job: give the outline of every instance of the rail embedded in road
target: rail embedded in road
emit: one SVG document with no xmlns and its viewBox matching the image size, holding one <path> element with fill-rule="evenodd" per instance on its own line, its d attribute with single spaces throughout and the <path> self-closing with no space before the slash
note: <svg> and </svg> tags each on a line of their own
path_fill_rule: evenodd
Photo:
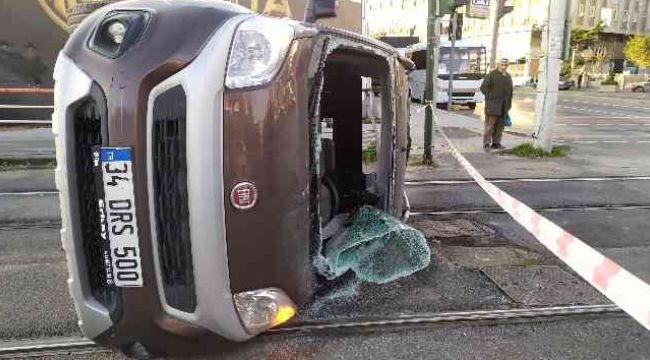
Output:
<svg viewBox="0 0 650 360">
<path fill-rule="evenodd" d="M 301 333 L 305 331 L 327 331 L 349 329 L 367 329 L 371 328 L 375 330 L 390 329 L 394 327 L 430 325 L 461 322 L 486 322 L 508 320 L 520 320 L 536 321 L 548 318 L 573 317 L 587 315 L 600 315 L 621 314 L 622 312 L 616 305 L 607 304 L 603 305 L 577 305 L 529 308 L 498 310 L 447 312 L 410 315 L 406 316 L 380 317 L 365 318 L 361 320 L 336 320 L 314 321 L 299 323 L 292 326 L 281 327 L 268 331 L 265 335 L 270 336 L 275 334 L 294 333 Z M 18 358 L 29 356 L 50 356 L 62 353 L 70 353 L 78 351 L 109 351 L 98 347 L 95 343 L 87 339 L 75 337 L 43 340 L 27 340 L 0 346 L 0 359 Z"/>
</svg>

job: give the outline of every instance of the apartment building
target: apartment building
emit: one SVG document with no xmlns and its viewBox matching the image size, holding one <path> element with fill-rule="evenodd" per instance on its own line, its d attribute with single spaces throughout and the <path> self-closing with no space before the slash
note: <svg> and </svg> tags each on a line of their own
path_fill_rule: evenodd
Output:
<svg viewBox="0 0 650 360">
<path fill-rule="evenodd" d="M 368 35 L 377 38 L 388 35 L 391 36 L 414 36 L 419 37 L 421 41 L 426 41 L 426 26 L 428 6 L 428 0 L 362 0 L 364 9 L 365 27 Z"/>
<path fill-rule="evenodd" d="M 572 26 L 587 29 L 596 25 L 599 21 L 603 21 L 605 28 L 602 34 L 599 49 L 604 55 L 604 59 L 597 70 L 605 72 L 614 69 L 619 71 L 623 69 L 625 62 L 623 51 L 627 39 L 632 35 L 650 33 L 650 0 L 574 0 L 574 5 L 570 17 Z M 517 63 L 512 68 L 515 75 L 523 78 L 536 76 L 541 52 L 541 42 L 542 26 L 547 13 L 548 2 L 544 0 L 513 0 L 514 10 L 501 19 L 500 24 L 497 57 L 506 57 Z M 406 35 L 419 37 L 421 41 L 426 41 L 427 0 L 364 0 L 368 33 L 372 36 L 389 35 Z M 484 45 L 491 52 L 492 18 L 471 18 L 465 17 L 463 25 L 463 39 L 474 45 Z M 445 28 L 445 18 L 443 18 L 443 28 Z M 466 10 L 461 7 L 460 12 Z"/>
</svg>

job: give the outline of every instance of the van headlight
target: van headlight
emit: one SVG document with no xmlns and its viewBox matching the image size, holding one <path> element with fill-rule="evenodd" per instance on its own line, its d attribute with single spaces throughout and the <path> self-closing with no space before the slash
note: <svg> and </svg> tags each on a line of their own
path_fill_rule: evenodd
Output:
<svg viewBox="0 0 650 360">
<path fill-rule="evenodd" d="M 230 50 L 226 78 L 226 86 L 231 89 L 262 85 L 269 82 L 276 74 L 282 65 L 288 49 L 294 36 L 294 29 L 284 21 L 260 16 L 257 16 L 244 21 L 237 29 Z"/>
<path fill-rule="evenodd" d="M 255 335 L 286 322 L 296 315 L 296 306 L 284 291 L 278 288 L 265 288 L 238 293 L 233 296 L 235 305 L 241 320 L 248 333 Z"/>
</svg>

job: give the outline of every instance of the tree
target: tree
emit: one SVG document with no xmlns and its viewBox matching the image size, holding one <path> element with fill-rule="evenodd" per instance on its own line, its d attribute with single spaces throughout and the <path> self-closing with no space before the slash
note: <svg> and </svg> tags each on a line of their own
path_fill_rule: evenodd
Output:
<svg viewBox="0 0 650 360">
<path fill-rule="evenodd" d="M 635 36 L 628 40 L 624 49 L 624 53 L 627 59 L 632 61 L 641 67 L 650 67 L 650 35 L 643 36 Z"/>
<path fill-rule="evenodd" d="M 571 37 L 570 41 L 573 48 L 577 48 L 579 50 L 583 50 L 588 48 L 594 45 L 598 40 L 600 35 L 605 27 L 604 23 L 600 20 L 593 28 L 587 29 L 575 28 L 571 30 Z"/>
</svg>

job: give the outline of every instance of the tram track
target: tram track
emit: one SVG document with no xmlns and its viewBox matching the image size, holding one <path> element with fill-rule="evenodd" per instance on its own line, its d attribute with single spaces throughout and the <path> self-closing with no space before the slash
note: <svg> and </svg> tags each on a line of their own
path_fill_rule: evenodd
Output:
<svg viewBox="0 0 650 360">
<path fill-rule="evenodd" d="M 340 319 L 308 321 L 274 329 L 260 335 L 265 337 L 283 334 L 302 334 L 306 332 L 313 333 L 349 330 L 356 331 L 371 330 L 376 331 L 391 330 L 408 326 L 429 326 L 458 323 L 485 323 L 505 321 L 525 321 L 532 322 L 553 319 L 571 318 L 585 316 L 603 316 L 624 314 L 616 305 L 578 305 L 509 309 L 448 312 L 351 319 Z M 35 357 L 86 351 L 110 351 L 99 347 L 90 340 L 76 337 L 32 340 L 23 340 L 12 343 L 0 344 L 0 359 Z"/>
</svg>

